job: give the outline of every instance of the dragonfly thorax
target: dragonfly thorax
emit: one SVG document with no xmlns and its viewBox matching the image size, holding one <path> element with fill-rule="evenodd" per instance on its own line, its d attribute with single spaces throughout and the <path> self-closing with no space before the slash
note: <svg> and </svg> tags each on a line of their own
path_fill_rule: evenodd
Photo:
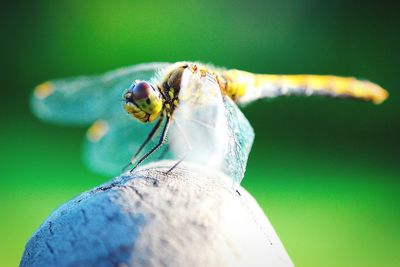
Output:
<svg viewBox="0 0 400 267">
<path fill-rule="evenodd" d="M 135 81 L 129 89 L 125 92 L 124 97 L 124 109 L 133 117 L 143 122 L 151 122 L 155 120 L 160 114 L 163 106 L 163 102 L 158 89 L 156 89 L 149 83 L 145 81 Z"/>
</svg>

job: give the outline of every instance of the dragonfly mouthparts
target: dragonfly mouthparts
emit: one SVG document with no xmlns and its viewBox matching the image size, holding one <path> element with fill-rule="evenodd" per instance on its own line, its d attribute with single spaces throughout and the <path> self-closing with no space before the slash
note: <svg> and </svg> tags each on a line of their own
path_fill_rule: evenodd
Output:
<svg viewBox="0 0 400 267">
<path fill-rule="evenodd" d="M 149 82 L 142 80 L 143 81 L 136 80 L 126 91 L 123 96 L 125 101 L 124 105 L 124 109 L 135 118 L 143 122 L 150 122 L 156 119 L 162 111 L 163 103 L 159 93 Z"/>
</svg>

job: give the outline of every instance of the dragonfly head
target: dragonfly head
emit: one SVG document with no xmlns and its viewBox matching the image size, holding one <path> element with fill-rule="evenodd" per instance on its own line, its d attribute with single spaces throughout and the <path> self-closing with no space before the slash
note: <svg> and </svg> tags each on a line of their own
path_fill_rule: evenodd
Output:
<svg viewBox="0 0 400 267">
<path fill-rule="evenodd" d="M 143 122 L 151 122 L 155 120 L 160 114 L 162 110 L 163 101 L 158 90 L 154 88 L 151 84 L 145 81 L 135 81 L 124 94 L 124 109 L 135 118 Z"/>
</svg>

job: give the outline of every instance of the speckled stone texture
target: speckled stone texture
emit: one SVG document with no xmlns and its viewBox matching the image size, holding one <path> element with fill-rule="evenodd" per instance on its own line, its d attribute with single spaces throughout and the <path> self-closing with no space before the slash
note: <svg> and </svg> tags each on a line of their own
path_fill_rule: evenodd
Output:
<svg viewBox="0 0 400 267">
<path fill-rule="evenodd" d="M 259 206 L 246 190 L 239 186 L 234 186 L 231 180 L 221 173 L 205 172 L 202 168 L 183 163 L 171 173 L 165 174 L 171 164 L 167 162 L 158 162 L 143 167 L 132 174 L 123 174 L 112 181 L 80 195 L 55 210 L 33 235 L 26 245 L 20 266 L 116 266 L 120 267 L 131 266 L 188 266 L 192 267 L 203 266 L 269 266 L 273 267 L 294 266 L 274 230 Z"/>
</svg>

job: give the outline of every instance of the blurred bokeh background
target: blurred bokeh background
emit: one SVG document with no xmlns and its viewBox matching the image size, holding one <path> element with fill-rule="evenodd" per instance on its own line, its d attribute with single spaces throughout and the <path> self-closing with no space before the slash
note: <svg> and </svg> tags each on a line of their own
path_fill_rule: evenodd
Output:
<svg viewBox="0 0 400 267">
<path fill-rule="evenodd" d="M 361 266 L 400 266 L 400 160 L 399 156 L 400 140 L 400 84 L 399 80 L 400 46 L 400 8 L 393 1 L 381 2 L 318 1 L 314 0 L 296 1 L 151 1 L 36 1 L 1 1 L 1 91 L 0 230 L 0 266 L 14 266 L 18 264 L 27 240 L 50 212 L 72 197 L 109 179 L 89 172 L 81 161 L 81 145 L 85 128 L 65 128 L 44 124 L 33 117 L 29 110 L 28 99 L 33 87 L 46 80 L 68 76 L 99 73 L 122 66 L 154 61 L 198 60 L 254 72 L 333 74 L 368 78 L 388 89 L 391 98 L 380 106 L 359 102 L 318 98 L 282 98 L 271 101 L 260 101 L 245 108 L 244 112 L 255 127 L 256 137 L 243 184 L 256 198 L 267 214 L 295 264 L 300 267 Z"/>
</svg>

